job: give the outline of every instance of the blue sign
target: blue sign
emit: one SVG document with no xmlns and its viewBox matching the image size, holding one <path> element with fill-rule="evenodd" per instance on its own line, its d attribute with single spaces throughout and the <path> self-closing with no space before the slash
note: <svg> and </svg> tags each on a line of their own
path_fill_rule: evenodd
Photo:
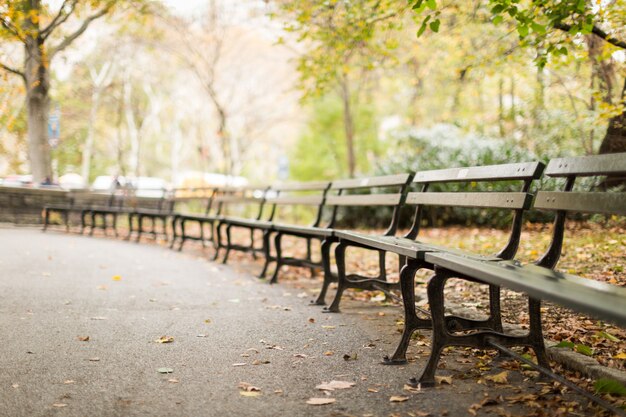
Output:
<svg viewBox="0 0 626 417">
<path fill-rule="evenodd" d="M 49 143 L 52 148 L 56 148 L 59 142 L 60 138 L 60 112 L 58 106 L 54 111 L 50 113 L 48 120 L 48 137 Z"/>
<path fill-rule="evenodd" d="M 277 173 L 278 179 L 283 180 L 287 179 L 289 176 L 289 160 L 287 156 L 283 155 L 278 158 L 278 171 Z"/>
</svg>

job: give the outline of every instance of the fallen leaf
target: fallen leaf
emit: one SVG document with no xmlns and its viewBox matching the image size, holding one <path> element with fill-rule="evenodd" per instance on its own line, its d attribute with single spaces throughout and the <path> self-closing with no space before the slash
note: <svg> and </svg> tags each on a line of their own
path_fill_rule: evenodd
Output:
<svg viewBox="0 0 626 417">
<path fill-rule="evenodd" d="M 342 381 L 338 381 L 334 380 L 328 383 L 324 382 L 323 382 L 315 387 L 316 389 L 321 390 L 329 390 L 331 391 L 337 389 L 347 389 L 352 387 L 356 385 L 354 382 Z"/>
<path fill-rule="evenodd" d="M 18 388 L 19 386 L 19 384 L 15 383 L 13 385 L 12 383 L 12 388 Z"/>
<path fill-rule="evenodd" d="M 46 277 L 50 277 L 51 275 L 51 273 L 49 272 L 44 272 L 43 271 L 42 276 Z"/>
<path fill-rule="evenodd" d="M 79 336 L 76 338 L 80 341 L 84 342 L 88 342 L 90 339 L 90 337 L 88 336 Z"/>
<path fill-rule="evenodd" d="M 374 388 L 368 388 L 367 392 L 368 390 L 368 392 L 377 393 L 379 392 L 379 390 Z"/>
<path fill-rule="evenodd" d="M 349 354 L 345 354 L 343 355 L 343 359 L 346 361 L 353 360 L 357 360 L 358 355 L 359 354 L 355 353 L 351 355 Z"/>
<path fill-rule="evenodd" d="M 235 363 L 231 366 L 239 367 L 240 366 L 244 366 L 248 364 L 246 363 Z"/>
<path fill-rule="evenodd" d="M 252 361 L 252 365 L 259 365 L 264 364 L 268 364 L 271 362 L 268 360 L 257 360 L 259 359 Z"/>
<path fill-rule="evenodd" d="M 89 361 L 91 361 L 95 362 L 100 361 L 100 358 L 98 357 L 92 357 L 94 358 L 89 358 Z"/>
<path fill-rule="evenodd" d="M 199 334 L 195 336 L 201 338 L 205 338 L 208 336 L 205 334 Z"/>
<path fill-rule="evenodd" d="M 98 290 L 107 290 L 108 287 L 105 285 L 100 285 L 96 287 Z"/>
<path fill-rule="evenodd" d="M 238 388 L 243 390 L 246 391 L 251 392 L 255 391 L 259 392 L 262 390 L 261 389 L 249 383 L 245 382 L 241 382 L 238 384 Z"/>
<path fill-rule="evenodd" d="M 332 404 L 336 402 L 336 399 L 332 398 L 311 398 L 305 402 L 310 405 L 325 405 Z"/>
<path fill-rule="evenodd" d="M 308 321 L 310 323 L 315 323 L 315 319 L 313 318 L 309 318 Z"/>
<path fill-rule="evenodd" d="M 324 352 L 325 357 L 326 356 L 330 356 L 334 355 L 334 352 L 332 351 L 328 351 Z"/>
<path fill-rule="evenodd" d="M 499 384 L 507 384 L 508 382 L 507 378 L 508 374 L 508 371 L 504 371 L 500 373 L 493 375 L 488 375 L 483 379 Z"/>
<path fill-rule="evenodd" d="M 405 384 L 403 388 L 405 390 L 412 393 L 422 393 L 421 388 L 419 385 L 416 387 L 410 386 L 412 385 Z"/>
<path fill-rule="evenodd" d="M 452 385 L 452 377 L 450 376 L 435 376 L 435 380 L 438 385 L 449 384 L 447 385 Z"/>
<path fill-rule="evenodd" d="M 62 383 L 67 384 L 73 384 L 76 382 L 73 380 L 66 380 Z"/>
<path fill-rule="evenodd" d="M 112 278 L 113 281 L 121 281 L 122 279 L 123 278 L 119 275 L 114 275 Z"/>
<path fill-rule="evenodd" d="M 297 358 L 305 358 L 309 357 L 305 354 L 298 353 L 293 355 L 293 356 Z"/>
<path fill-rule="evenodd" d="M 278 394 L 279 395 L 283 394 L 283 390 L 282 389 L 278 389 L 274 391 L 274 394 Z"/>
<path fill-rule="evenodd" d="M 408 400 L 410 398 L 407 396 L 391 396 L 389 400 L 391 402 L 404 402 Z"/>
<path fill-rule="evenodd" d="M 65 407 L 69 404 L 63 403 L 56 403 L 52 404 L 53 407 L 60 408 Z"/>
<path fill-rule="evenodd" d="M 320 326 L 324 329 L 335 329 L 336 327 L 337 326 L 327 325 L 322 325 L 324 326 Z"/>
<path fill-rule="evenodd" d="M 160 373 L 164 374 L 173 373 L 173 369 L 172 368 L 162 367 L 157 369 L 157 372 Z"/>
<path fill-rule="evenodd" d="M 99 316 L 95 316 L 97 317 L 91 317 L 90 320 L 97 320 L 95 321 L 107 320 L 107 317 Z"/>
<path fill-rule="evenodd" d="M 250 397 L 257 397 L 261 395 L 261 393 L 259 392 L 255 392 L 241 391 L 239 392 L 241 396 Z"/>
<path fill-rule="evenodd" d="M 614 359 L 622 359 L 626 360 L 626 352 L 622 352 L 613 356 Z"/>
<path fill-rule="evenodd" d="M 168 343 L 173 343 L 174 341 L 174 337 L 172 336 L 162 336 L 154 342 L 162 344 Z"/>
<path fill-rule="evenodd" d="M 204 323 L 209 324 L 213 323 L 212 322 L 212 320 L 210 319 L 206 319 L 205 318 Z"/>
<path fill-rule="evenodd" d="M 168 382 L 173 383 L 179 383 L 179 380 L 175 378 L 170 378 L 172 379 L 168 379 Z"/>
</svg>

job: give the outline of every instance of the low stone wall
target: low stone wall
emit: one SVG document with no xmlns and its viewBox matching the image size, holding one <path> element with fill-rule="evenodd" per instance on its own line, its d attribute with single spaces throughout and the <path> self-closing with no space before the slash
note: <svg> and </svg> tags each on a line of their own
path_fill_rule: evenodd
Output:
<svg viewBox="0 0 626 417">
<path fill-rule="evenodd" d="M 81 199 L 86 197 L 105 204 L 110 195 L 91 193 L 84 191 L 69 191 L 56 189 L 34 188 L 4 187 L 0 185 L 0 223 L 25 224 L 35 225 L 42 224 L 42 213 L 43 207 L 47 204 L 70 204 L 71 199 L 79 193 L 81 194 Z M 156 198 L 140 197 L 142 198 L 132 198 L 132 201 L 128 200 L 128 204 L 132 207 L 139 208 L 158 208 L 162 199 Z"/>
</svg>

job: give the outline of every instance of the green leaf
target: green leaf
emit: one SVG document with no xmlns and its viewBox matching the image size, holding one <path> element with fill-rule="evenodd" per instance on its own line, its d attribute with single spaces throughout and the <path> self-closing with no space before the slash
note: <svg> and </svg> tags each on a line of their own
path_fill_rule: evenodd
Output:
<svg viewBox="0 0 626 417">
<path fill-rule="evenodd" d="M 529 32 L 529 30 L 528 26 L 519 24 L 521 25 L 518 25 L 517 30 L 519 34 L 520 37 L 523 38 L 527 36 Z"/>
<path fill-rule="evenodd" d="M 605 378 L 601 378 L 595 382 L 594 387 L 596 393 L 603 393 L 615 395 L 626 396 L 626 388 L 619 382 L 611 379 Z"/>
<path fill-rule="evenodd" d="M 572 342 L 568 341 L 562 341 L 553 347 L 558 348 L 574 348 L 575 346 L 576 345 Z"/>
<path fill-rule="evenodd" d="M 579 345 L 575 345 L 575 351 L 584 355 L 588 356 L 592 356 L 593 354 L 593 350 L 591 347 L 584 345 L 577 344 Z"/>
<path fill-rule="evenodd" d="M 423 34 L 427 27 L 427 25 L 429 21 L 431 18 L 431 17 L 429 14 L 423 21 L 421 26 L 417 32 L 417 37 L 419 37 Z"/>
<path fill-rule="evenodd" d="M 428 7 L 432 10 L 436 10 L 437 7 L 436 0 L 426 0 L 427 4 Z"/>
<path fill-rule="evenodd" d="M 546 27 L 535 22 L 532 22 L 531 25 L 532 30 L 536 33 L 543 34 L 547 33 L 546 32 Z"/>
<path fill-rule="evenodd" d="M 607 332 L 602 331 L 597 334 L 602 337 L 603 337 L 608 340 L 614 342 L 620 342 L 620 339 Z"/>
<path fill-rule="evenodd" d="M 440 20 L 438 19 L 430 23 L 430 28 L 433 32 L 437 33 L 439 30 L 440 24 Z"/>
<path fill-rule="evenodd" d="M 500 15 L 496 16 L 492 19 L 493 24 L 497 25 L 501 23 L 503 21 L 503 17 Z"/>
<path fill-rule="evenodd" d="M 501 13 L 504 9 L 505 8 L 504 5 L 500 4 L 498 4 L 491 9 L 491 13 L 493 14 L 497 14 Z"/>
</svg>

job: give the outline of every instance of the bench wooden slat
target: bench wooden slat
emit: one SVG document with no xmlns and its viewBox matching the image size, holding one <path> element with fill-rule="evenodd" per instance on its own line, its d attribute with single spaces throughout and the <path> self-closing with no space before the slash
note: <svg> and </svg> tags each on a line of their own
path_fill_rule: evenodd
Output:
<svg viewBox="0 0 626 417">
<path fill-rule="evenodd" d="M 557 192 L 539 191 L 535 200 L 534 207 L 538 209 L 557 210 L 591 213 L 626 215 L 626 193 L 590 192 Z"/>
<path fill-rule="evenodd" d="M 552 159 L 549 163 L 545 173 L 550 176 L 555 177 L 562 177 L 575 175 L 580 176 L 615 175 L 622 174 L 626 174 L 626 153 L 617 153 L 611 154 L 578 157 L 560 158 Z"/>
<path fill-rule="evenodd" d="M 390 175 L 356 179 L 348 179 L 332 181 L 331 189 L 336 190 L 343 189 L 343 190 L 375 187 L 398 186 L 404 185 L 412 174 L 406 173 L 404 174 Z"/>
<path fill-rule="evenodd" d="M 426 254 L 425 258 L 427 262 L 462 274 L 466 274 L 490 284 L 506 287 L 512 290 L 525 293 L 534 298 L 553 302 L 593 316 L 607 320 L 622 326 L 626 326 L 626 288 L 572 275 L 560 273 L 544 268 L 533 265 L 517 266 L 509 261 L 494 263 L 477 261 L 454 255 L 431 252 Z"/>
<path fill-rule="evenodd" d="M 331 196 L 327 197 L 325 203 L 330 206 L 365 206 L 369 205 L 376 206 L 393 206 L 399 204 L 403 195 L 399 193 L 395 193 L 393 194 L 375 194 L 353 195 L 349 195 Z"/>
<path fill-rule="evenodd" d="M 273 198 L 266 199 L 268 204 L 289 205 L 321 205 L 324 199 L 322 195 L 298 196 L 282 196 L 278 196 Z"/>
<path fill-rule="evenodd" d="M 540 162 L 532 162 L 528 163 L 519 163 L 484 166 L 464 167 L 417 172 L 412 182 L 419 183 L 454 182 L 479 181 L 523 180 L 538 178 L 543 171 L 544 164 Z"/>
<path fill-rule="evenodd" d="M 264 200 L 260 198 L 242 196 L 230 195 L 223 195 L 221 196 L 217 196 L 213 201 L 217 203 L 244 203 L 261 204 Z"/>
<path fill-rule="evenodd" d="M 521 192 L 412 192 L 407 195 L 406 204 L 413 204 L 443 206 L 474 207 L 478 208 L 483 207 L 509 209 L 526 209 L 530 208 L 532 200 L 532 194 Z"/>
<path fill-rule="evenodd" d="M 312 181 L 310 182 L 296 182 L 277 184 L 271 187 L 272 190 L 281 191 L 321 191 L 327 189 L 331 182 L 325 181 Z"/>
</svg>

